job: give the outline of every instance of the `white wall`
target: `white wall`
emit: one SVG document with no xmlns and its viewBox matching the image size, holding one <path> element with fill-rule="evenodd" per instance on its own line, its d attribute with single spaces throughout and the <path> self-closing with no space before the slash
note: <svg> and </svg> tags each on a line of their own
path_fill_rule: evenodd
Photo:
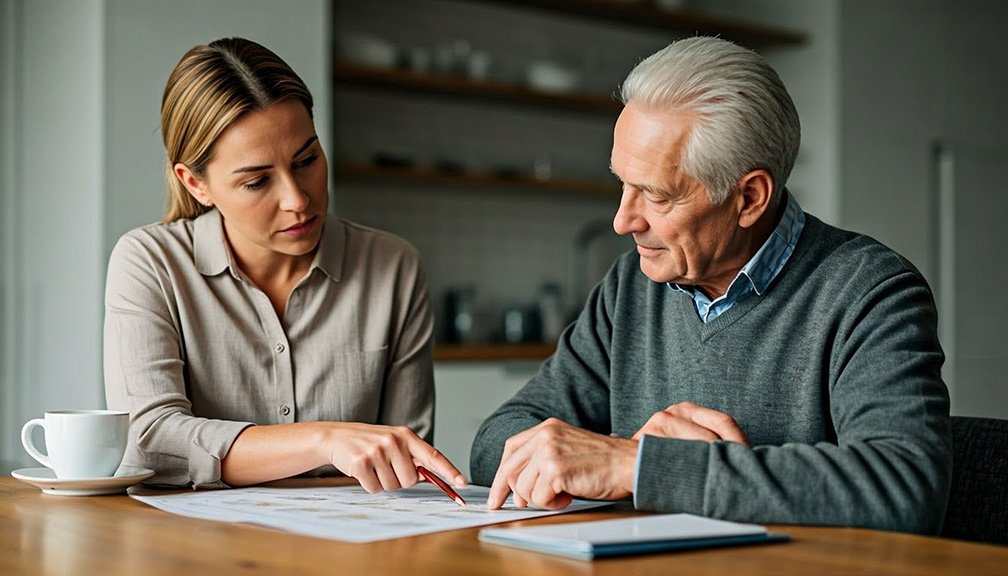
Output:
<svg viewBox="0 0 1008 576">
<path fill-rule="evenodd" d="M 843 3 L 842 50 L 842 157 L 842 220 L 847 227 L 870 234 L 900 252 L 917 265 L 934 285 L 933 228 L 931 224 L 932 201 L 931 147 L 943 132 L 940 108 L 941 88 L 939 79 L 943 49 L 947 43 L 935 40 L 941 38 L 941 0 L 905 0 L 880 3 L 867 0 L 854 0 Z"/>
<path fill-rule="evenodd" d="M 163 156 L 157 127 L 161 90 L 170 70 L 188 47 L 224 36 L 242 35 L 264 43 L 288 61 L 311 88 L 316 99 L 316 121 L 322 142 L 330 141 L 329 14 L 326 0 L 293 0 L 279 4 L 265 0 L 180 0 L 167 3 L 153 0 L 15 0 L 3 3 L 3 162 L 13 170 L 4 170 L 3 222 L 3 348 L 0 396 L 3 400 L 0 457 L 4 471 L 29 463 L 18 442 L 20 424 L 48 409 L 104 406 L 101 359 L 104 274 L 108 254 L 119 235 L 130 228 L 160 219 L 164 207 Z"/>
<path fill-rule="evenodd" d="M 100 0 L 52 2 L 15 2 L 14 72 L 19 84 L 15 89 L 14 129 L 16 134 L 11 201 L 4 211 L 5 228 L 12 227 L 4 240 L 12 269 L 4 271 L 9 295 L 4 319 L 9 366 L 4 369 L 5 400 L 10 402 L 3 420 L 3 461 L 13 461 L 23 452 L 15 438 L 22 422 L 49 407 L 90 407 L 103 403 L 99 344 L 104 260 L 102 252 L 103 126 L 102 108 L 104 63 L 102 50 L 103 4 Z"/>
<path fill-rule="evenodd" d="M 16 259 L 17 254 L 16 245 L 17 235 L 15 218 L 18 214 L 19 195 L 14 194 L 18 179 L 16 145 L 20 128 L 16 111 L 19 80 L 16 65 L 20 39 L 19 28 L 19 13 L 20 5 L 13 2 L 1 2 L 0 7 L 0 205 L 3 209 L 0 213 L 0 423 L 14 422 L 19 411 L 13 383 L 19 379 L 14 365 L 17 321 L 15 317 L 16 305 L 15 286 L 20 275 Z M 13 447 L 7 447 L 7 434 L 0 430 L 0 471 L 9 469 L 8 454 L 13 454 Z"/>
<path fill-rule="evenodd" d="M 947 357 L 943 374 L 950 388 L 953 414 L 1008 418 L 1008 388 L 1004 374 L 1008 359 L 1008 340 L 1003 336 L 1008 317 L 1008 302 L 1001 289 L 1008 281 L 1008 271 L 1000 263 L 1008 243 L 1008 196 L 1003 176 L 1008 150 L 1004 135 L 1008 128 L 1003 95 L 1008 87 L 1008 42 L 1002 28 L 1008 17 L 1008 4 L 978 0 L 846 0 L 841 3 L 842 166 L 841 173 L 842 222 L 847 227 L 870 234 L 907 256 L 928 279 L 939 303 L 939 331 Z M 944 204 L 938 184 L 934 147 L 938 142 L 953 153 L 954 163 Z"/>
<path fill-rule="evenodd" d="M 1008 299 L 1003 288 L 1008 284 L 1008 269 L 1002 264 L 1008 244 L 1008 185 L 1004 177 L 1008 156 L 1008 123 L 1004 95 L 1008 89 L 1008 39 L 1003 30 L 1008 18 L 1008 3 L 979 0 L 946 0 L 943 37 L 949 39 L 941 84 L 945 94 L 943 115 L 946 123 L 943 139 L 954 160 L 950 187 L 945 196 L 950 200 L 951 214 L 942 213 L 941 222 L 952 225 L 940 238 L 952 254 L 951 262 L 946 260 L 942 275 L 949 274 L 954 280 L 953 292 L 942 298 L 950 302 L 955 350 L 952 367 L 955 374 L 952 401 L 953 413 L 1008 418 L 1008 377 L 1004 374 L 1008 361 L 1008 339 L 1004 336 L 1008 321 Z"/>
</svg>

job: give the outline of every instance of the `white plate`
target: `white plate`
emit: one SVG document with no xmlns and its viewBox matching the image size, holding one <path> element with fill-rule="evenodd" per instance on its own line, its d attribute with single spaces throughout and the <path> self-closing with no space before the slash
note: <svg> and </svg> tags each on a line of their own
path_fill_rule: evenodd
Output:
<svg viewBox="0 0 1008 576">
<path fill-rule="evenodd" d="M 113 477 L 74 479 L 63 479 L 57 478 L 53 470 L 45 467 L 20 469 L 12 471 L 12 476 L 20 480 L 39 487 L 44 493 L 63 496 L 83 496 L 121 493 L 128 487 L 138 483 L 154 474 L 153 470 L 139 467 L 121 466 Z"/>
</svg>

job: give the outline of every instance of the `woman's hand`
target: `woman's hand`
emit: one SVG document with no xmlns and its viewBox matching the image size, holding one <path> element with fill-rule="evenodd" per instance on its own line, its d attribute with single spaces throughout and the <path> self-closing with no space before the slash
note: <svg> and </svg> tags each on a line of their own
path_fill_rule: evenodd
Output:
<svg viewBox="0 0 1008 576">
<path fill-rule="evenodd" d="M 422 465 L 458 487 L 467 485 L 464 476 L 447 458 L 405 426 L 390 426 L 348 422 L 302 422 L 267 426 L 250 426 L 241 432 L 221 462 L 221 479 L 230 486 L 242 486 L 290 477 L 330 464 L 345 474 L 358 480 L 362 487 L 371 493 L 409 487 L 419 482 L 416 465 Z"/>
<path fill-rule="evenodd" d="M 439 451 L 425 442 L 407 427 L 377 425 L 358 423 L 330 423 L 322 449 L 327 452 L 328 461 L 343 473 L 356 479 L 367 492 L 390 491 L 411 487 L 420 480 L 416 468 L 420 464 L 458 487 L 465 487 L 466 481 L 462 473 Z"/>
</svg>

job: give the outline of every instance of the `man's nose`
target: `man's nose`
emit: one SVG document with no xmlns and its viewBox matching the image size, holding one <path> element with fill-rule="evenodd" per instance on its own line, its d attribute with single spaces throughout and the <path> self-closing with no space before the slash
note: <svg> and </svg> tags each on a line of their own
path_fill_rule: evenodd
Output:
<svg viewBox="0 0 1008 576">
<path fill-rule="evenodd" d="M 620 235 L 624 235 L 642 231 L 646 228 L 646 224 L 640 213 L 639 206 L 640 198 L 640 194 L 632 190 L 625 190 L 622 194 L 620 204 L 613 221 L 613 227 L 616 233 Z"/>
</svg>

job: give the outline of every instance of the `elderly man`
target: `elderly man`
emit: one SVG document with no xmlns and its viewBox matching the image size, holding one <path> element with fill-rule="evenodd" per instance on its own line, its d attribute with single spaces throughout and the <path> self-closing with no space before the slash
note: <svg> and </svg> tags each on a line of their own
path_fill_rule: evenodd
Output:
<svg viewBox="0 0 1008 576">
<path fill-rule="evenodd" d="M 471 449 L 473 481 L 491 486 L 489 507 L 499 508 L 511 492 L 517 505 L 559 509 L 575 498 L 632 499 L 639 510 L 686 512 L 752 522 L 845 525 L 927 533 L 940 530 L 950 481 L 951 453 L 948 392 L 939 374 L 944 358 L 937 336 L 935 303 L 926 281 L 910 262 L 871 238 L 835 228 L 806 213 L 784 187 L 800 146 L 799 115 L 780 78 L 761 56 L 718 38 L 691 38 L 674 43 L 638 64 L 622 85 L 623 110 L 615 126 L 610 168 L 624 187 L 613 225 L 618 234 L 631 234 L 638 247 L 617 260 L 589 297 L 577 321 L 563 333 L 556 352 L 523 389 L 485 421 Z"/>
</svg>

